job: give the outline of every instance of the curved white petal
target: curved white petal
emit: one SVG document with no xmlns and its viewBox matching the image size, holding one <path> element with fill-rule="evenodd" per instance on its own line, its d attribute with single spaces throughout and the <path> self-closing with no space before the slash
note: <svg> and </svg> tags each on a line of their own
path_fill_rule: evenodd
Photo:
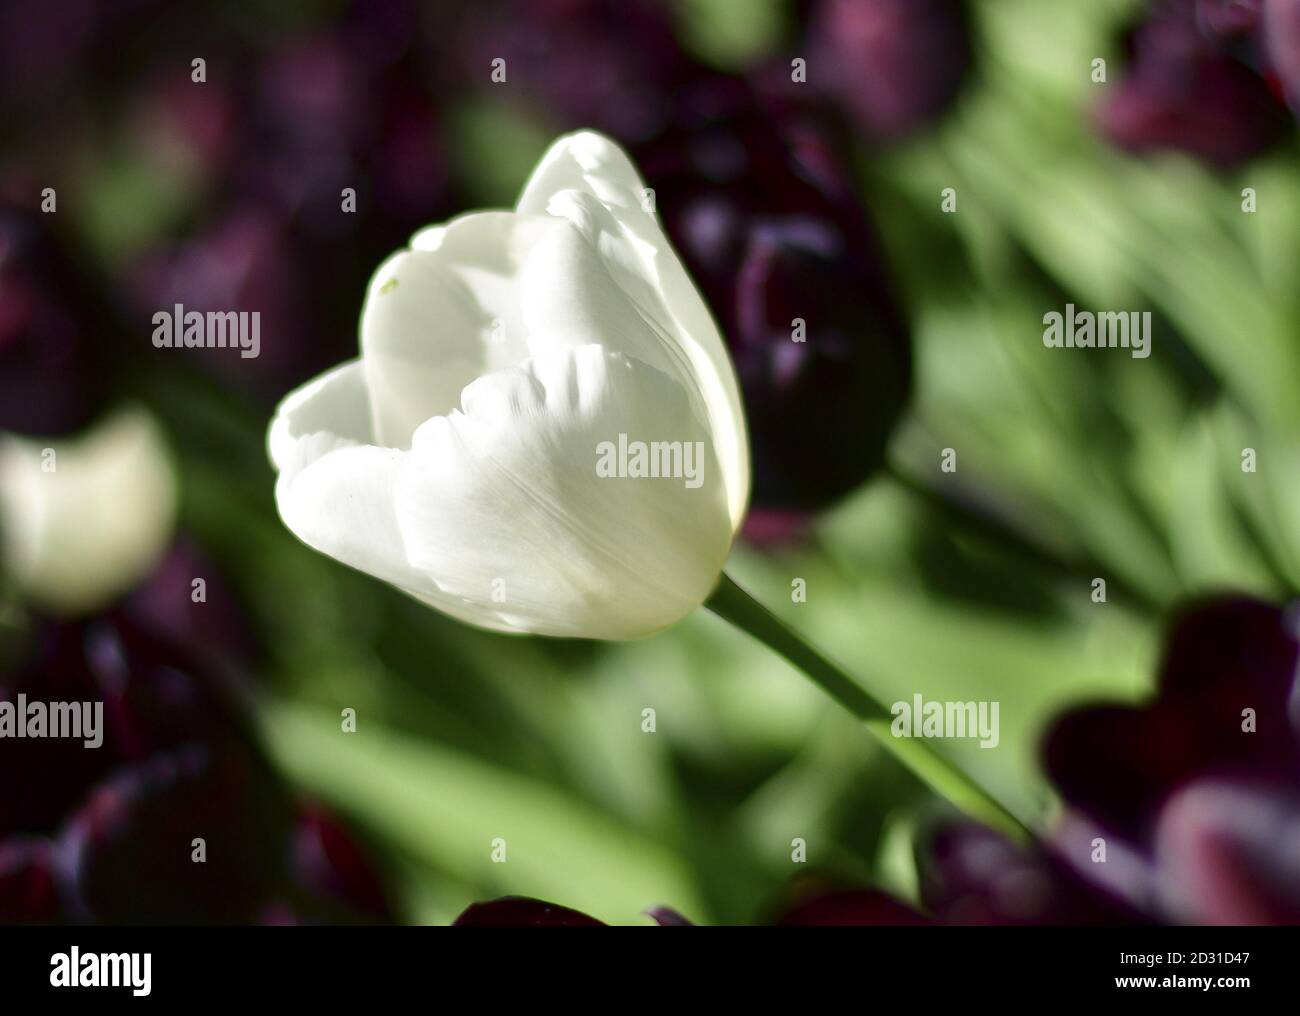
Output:
<svg viewBox="0 0 1300 1016">
<path fill-rule="evenodd" d="M 475 619 L 455 597 L 444 594 L 427 575 L 410 564 L 395 514 L 394 497 L 398 471 L 410 453 L 373 445 L 370 403 L 363 363 L 359 360 L 343 364 L 301 387 L 282 401 L 270 429 L 267 449 L 279 474 L 275 490 L 277 508 L 286 527 L 308 546 L 341 562 L 391 584 L 458 619 L 474 623 Z"/>
<path fill-rule="evenodd" d="M 635 359 L 593 345 L 550 352 L 478 379 L 464 391 L 461 411 L 429 420 L 416 432 L 410 453 L 396 467 L 396 516 L 410 562 L 436 582 L 441 592 L 468 606 L 473 623 L 500 629 L 612 639 L 642 636 L 671 624 L 698 606 L 713 588 L 733 538 L 726 486 L 706 428 L 693 414 L 687 391 L 673 378 Z M 680 473 L 697 470 L 698 484 L 687 477 L 598 476 L 602 441 L 616 447 L 622 434 L 628 442 L 678 442 Z"/>
<path fill-rule="evenodd" d="M 389 447 L 408 448 L 413 430 L 429 418 L 452 411 L 464 386 L 485 372 L 522 360 L 528 355 L 525 330 L 519 307 L 517 278 L 524 256 L 547 222 L 506 212 L 483 212 L 462 216 L 445 225 L 425 229 L 413 238 L 411 249 L 397 253 L 381 266 L 370 282 L 361 320 L 361 343 L 377 441 Z"/>
<path fill-rule="evenodd" d="M 286 398 L 278 409 L 268 436 L 269 454 L 279 473 L 275 491 L 278 510 L 286 526 L 306 544 L 345 563 L 390 582 L 407 585 L 416 577 L 408 566 L 393 511 L 392 500 L 396 466 L 404 453 L 373 445 L 370 405 L 363 363 L 358 360 L 344 364 L 306 384 Z"/>
<path fill-rule="evenodd" d="M 341 446 L 373 443 L 373 429 L 364 369 L 360 359 L 345 363 L 308 382 L 285 397 L 277 408 L 268 433 L 268 453 L 274 467 L 281 474 L 297 472 L 328 451 Z"/>
<path fill-rule="evenodd" d="M 80 612 L 101 607 L 145 576 L 170 541 L 174 519 L 175 493 L 171 464 L 161 432 L 151 416 L 142 409 L 124 409 L 75 439 L 48 442 L 10 437 L 0 438 L 0 531 L 5 570 L 29 597 L 63 612 Z"/>
<path fill-rule="evenodd" d="M 675 345 L 685 366 L 679 373 L 683 381 L 696 388 L 705 406 L 717 453 L 726 477 L 728 503 L 734 529 L 741 524 L 749 494 L 749 452 L 739 387 L 724 342 L 706 306 L 654 216 L 652 198 L 627 155 L 615 143 L 597 133 L 585 131 L 559 138 L 543 157 L 516 205 L 521 216 L 547 214 L 567 219 L 586 236 L 613 278 L 666 343 Z"/>
</svg>

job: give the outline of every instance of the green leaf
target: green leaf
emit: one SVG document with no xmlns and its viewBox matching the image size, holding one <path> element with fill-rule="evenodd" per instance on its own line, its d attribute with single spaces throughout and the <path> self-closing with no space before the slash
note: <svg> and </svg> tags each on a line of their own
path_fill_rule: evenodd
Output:
<svg viewBox="0 0 1300 1016">
<path fill-rule="evenodd" d="M 614 923 L 645 923 L 639 916 L 648 906 L 666 903 L 699 920 L 708 917 L 681 864 L 667 849 L 546 784 L 503 771 L 430 742 L 380 727 L 359 716 L 356 733 L 342 733 L 339 715 L 311 707 L 274 702 L 263 709 L 263 732 L 273 754 L 290 777 L 353 816 L 387 841 L 419 861 L 477 888 L 485 896 L 520 894 L 551 900 Z M 506 863 L 492 862 L 493 841 L 505 840 Z"/>
</svg>

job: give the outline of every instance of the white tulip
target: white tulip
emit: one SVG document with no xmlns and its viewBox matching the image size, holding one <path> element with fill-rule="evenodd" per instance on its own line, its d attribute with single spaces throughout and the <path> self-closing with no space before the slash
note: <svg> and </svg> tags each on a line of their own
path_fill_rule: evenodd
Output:
<svg viewBox="0 0 1300 1016">
<path fill-rule="evenodd" d="M 97 609 L 130 588 L 155 565 L 171 538 L 175 513 L 175 485 L 171 464 L 161 432 L 151 416 L 140 408 L 124 408 L 75 438 L 47 441 L 0 435 L 0 550 L 6 574 L 26 597 L 61 612 L 76 613 Z"/>
<path fill-rule="evenodd" d="M 748 447 L 738 385 L 718 329 L 650 209 L 649 194 L 624 151 L 602 135 L 583 131 L 557 140 L 535 170 L 513 211 L 479 211 L 424 230 L 379 268 L 370 284 L 361 320 L 361 355 L 288 395 L 277 411 L 268 439 L 281 518 L 304 543 L 466 622 L 495 630 L 610 639 L 639 637 L 672 624 L 700 605 L 716 584 L 746 507 L 749 489 Z"/>
</svg>

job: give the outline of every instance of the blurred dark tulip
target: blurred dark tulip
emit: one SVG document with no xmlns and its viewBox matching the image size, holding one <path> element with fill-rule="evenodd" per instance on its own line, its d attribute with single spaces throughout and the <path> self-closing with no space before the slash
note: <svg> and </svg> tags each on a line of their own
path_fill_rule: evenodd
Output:
<svg viewBox="0 0 1300 1016">
<path fill-rule="evenodd" d="M 863 134 L 881 140 L 896 140 L 930 124 L 945 112 L 956 96 L 972 63 L 971 31 L 963 0 L 820 0 L 812 6 L 806 43 L 808 86 L 834 96 Z"/>
<path fill-rule="evenodd" d="M 173 357 L 186 367 L 197 364 L 255 390 L 276 388 L 283 379 L 293 378 L 344 347 L 343 327 L 328 325 L 309 297 L 314 291 L 309 268 L 298 255 L 287 214 L 270 202 L 237 203 L 181 242 L 146 253 L 131 269 L 127 282 L 136 310 L 136 329 L 140 345 L 156 358 Z M 148 346 L 153 313 L 170 310 L 178 303 L 187 311 L 245 311 L 259 313 L 260 354 L 255 358 L 244 358 L 234 349 L 155 350 Z M 321 350 L 314 349 L 309 339 L 314 325 L 326 330 L 319 335 Z"/>
<path fill-rule="evenodd" d="M 1296 115 L 1300 117 L 1300 0 L 1264 0 L 1265 8 L 1263 25 L 1266 39 L 1267 56 L 1273 71 L 1280 80 L 1291 108 Z"/>
<path fill-rule="evenodd" d="M 929 919 L 898 899 L 880 890 L 860 888 L 840 888 L 805 884 L 796 887 L 776 918 L 771 922 L 777 926 L 918 926 L 932 923 Z"/>
<path fill-rule="evenodd" d="M 960 924 L 1066 925 L 1147 923 L 1300 924 L 1300 709 L 1296 709 L 1300 654 L 1300 625 L 1295 614 L 1246 598 L 1220 598 L 1189 607 L 1175 620 L 1165 653 L 1156 700 L 1142 708 L 1102 705 L 1077 709 L 1060 718 L 1045 741 L 1045 765 L 1067 807 L 1059 824 L 1045 840 L 1021 846 L 965 817 L 939 822 L 917 841 L 922 903 L 937 921 Z M 1254 710 L 1255 730 L 1245 730 L 1247 710 Z"/>
<path fill-rule="evenodd" d="M 254 662 L 259 652 L 251 620 L 216 564 L 190 541 L 181 538 L 167 551 L 152 573 L 140 582 L 122 601 L 121 609 L 141 624 L 202 655 L 204 659 L 246 664 Z M 202 578 L 204 600 L 196 602 L 194 595 L 194 580 Z"/>
<path fill-rule="evenodd" d="M 938 823 L 920 842 L 918 857 L 922 901 L 937 920 L 950 925 L 1083 925 L 1132 923 L 1142 921 L 1141 915 L 1103 888 L 1084 881 L 1047 846 L 1036 844 L 1022 846 L 971 820 L 957 819 Z"/>
<path fill-rule="evenodd" d="M 880 891 L 863 889 L 846 890 L 805 884 L 798 887 L 771 923 L 780 926 L 920 925 L 930 923 L 927 919 L 900 901 Z M 455 926 L 540 927 L 554 926 L 604 926 L 601 922 L 582 913 L 552 903 L 525 897 L 504 897 L 496 900 L 471 905 L 453 922 Z M 693 922 L 675 910 L 662 906 L 648 909 L 645 913 L 661 927 L 694 926 Z"/>
<path fill-rule="evenodd" d="M 35 837 L 11 837 L 0 841 L 0 919 L 29 924 L 50 923 L 58 917 L 59 906 L 54 878 L 52 857 L 53 847 L 49 841 Z"/>
<path fill-rule="evenodd" d="M 505 98 L 533 104 L 537 114 L 551 121 L 557 129 L 596 128 L 628 144 L 650 138 L 662 128 L 672 113 L 673 93 L 698 71 L 674 39 L 669 5 L 659 0 L 515 0 L 487 4 L 460 25 L 462 72 L 467 85 L 501 90 Z M 505 59 L 507 78 L 504 84 L 492 83 L 493 60 Z"/>
<path fill-rule="evenodd" d="M 1196 0 L 1163 0 L 1153 6 L 1144 20 L 1129 33 L 1130 63 L 1123 77 L 1107 86 L 1108 94 L 1095 113 L 1100 131 L 1116 145 L 1137 153 L 1166 148 L 1186 152 L 1214 166 L 1227 167 L 1251 158 L 1275 144 L 1291 123 L 1260 71 L 1239 57 L 1246 55 L 1237 37 L 1258 25 L 1250 4 L 1211 3 L 1198 5 Z"/>
<path fill-rule="evenodd" d="M 887 437 L 907 401 L 911 380 L 910 338 L 890 289 L 882 254 L 837 153 L 801 123 L 798 133 L 783 134 L 780 121 L 740 81 L 708 79 L 681 93 L 678 123 L 653 141 L 633 148 L 668 232 L 720 324 L 737 369 L 745 402 L 754 462 L 751 526 L 763 534 L 799 526 L 801 513 L 821 509 L 862 482 L 881 462 Z M 803 321 L 803 341 L 796 341 L 797 320 Z"/>
<path fill-rule="evenodd" d="M 114 319 L 102 291 L 55 226 L 57 215 L 39 213 L 40 193 L 34 190 L 27 206 L 0 198 L 0 429 L 41 437 L 63 436 L 84 426 L 104 407 L 111 386 L 109 353 L 116 337 Z"/>
<path fill-rule="evenodd" d="M 577 911 L 555 904 L 527 897 L 504 897 L 493 901 L 472 904 L 453 922 L 453 926 L 464 927 L 577 927 L 604 926 L 602 922 Z"/>
<path fill-rule="evenodd" d="M 1266 603 L 1242 598 L 1217 600 L 1185 610 L 1174 622 L 1162 664 L 1157 698 L 1143 709 L 1103 705 L 1078 709 L 1064 716 L 1051 730 L 1043 751 L 1048 772 L 1068 803 L 1114 833 L 1142 843 L 1148 838 L 1160 806 L 1177 787 L 1199 776 L 1238 777 L 1254 783 L 1300 787 L 1300 715 L 1293 706 L 1300 649 L 1294 618 Z M 1254 710 L 1257 730 L 1244 732 L 1244 709 Z"/>
<path fill-rule="evenodd" d="M 239 108 L 229 162 L 211 185 L 212 197 L 199 208 L 188 232 L 144 251 L 125 270 L 139 334 L 148 335 L 150 316 L 177 303 L 195 311 L 257 311 L 261 316 L 261 354 L 247 359 L 229 350 L 201 350 L 184 357 L 221 375 L 226 381 L 268 400 L 356 350 L 356 322 L 368 278 L 384 257 L 405 245 L 417 227 L 446 217 L 455 207 L 432 86 L 433 62 L 422 49 L 413 4 L 394 1 L 350 4 L 328 27 L 291 32 L 264 53 L 240 48 L 204 90 L 236 82 L 234 96 Z M 172 144 L 200 154 L 213 132 L 190 129 L 173 135 Z M 180 105 L 196 87 L 184 79 L 170 105 Z"/>
<path fill-rule="evenodd" d="M 1164 906 L 1174 919 L 1192 923 L 1224 925 L 1300 925 L 1300 796 L 1264 792 L 1250 785 L 1216 780 L 1200 780 L 1173 795 L 1162 810 L 1155 837 L 1155 856 Z"/>
<path fill-rule="evenodd" d="M 1247 598 L 1221 598 L 1188 608 L 1175 620 L 1162 664 L 1157 697 L 1146 707 L 1094 706 L 1070 712 L 1051 729 L 1045 745 L 1046 767 L 1069 808 L 1054 843 L 1081 877 L 1116 890 L 1160 919 L 1214 923 L 1292 923 L 1300 918 L 1300 900 L 1295 891 L 1300 833 L 1300 715 L 1297 705 L 1297 676 L 1300 671 L 1300 626 L 1294 613 Z M 1097 839 L 1106 840 L 1107 863 L 1089 863 Z"/>
<path fill-rule="evenodd" d="M 95 0 L 66 0 L 60 3 L 35 6 L 23 0 L 0 0 L 0 103 L 3 107 L 44 105 L 76 71 L 91 40 L 95 23 Z"/>
<path fill-rule="evenodd" d="M 1255 30 L 1258 25 L 1265 0 L 1197 0 L 1196 14 L 1203 29 L 1212 37 L 1228 38 L 1245 34 Z"/>
<path fill-rule="evenodd" d="M 14 670 L 0 677 L 0 701 L 103 702 L 102 745 L 87 749 L 79 739 L 0 738 L 0 771 L 24 776 L 0 783 L 0 922 L 91 923 L 218 923 L 387 920 L 393 916 L 376 876 L 345 830 L 321 811 L 300 806 L 261 753 L 246 716 L 244 691 L 221 671 L 200 665 L 173 641 L 155 634 L 124 610 L 116 609 L 86 620 L 45 622 L 36 629 L 30 651 Z M 191 859 L 194 838 L 206 840 L 206 862 Z"/>
</svg>

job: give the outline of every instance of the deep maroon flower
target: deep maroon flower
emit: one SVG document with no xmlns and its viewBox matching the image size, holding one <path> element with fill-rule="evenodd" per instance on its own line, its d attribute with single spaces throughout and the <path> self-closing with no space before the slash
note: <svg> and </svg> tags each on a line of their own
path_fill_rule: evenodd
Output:
<svg viewBox="0 0 1300 1016">
<path fill-rule="evenodd" d="M 1207 779 L 1196 781 L 1174 794 L 1162 808 L 1154 839 L 1154 855 L 1162 907 L 1175 920 L 1195 923 L 1238 925 L 1245 924 L 1300 925 L 1300 793 L 1270 792 L 1254 784 Z"/>
<path fill-rule="evenodd" d="M 1281 609 L 1250 599 L 1224 599 L 1187 609 L 1175 621 L 1161 668 L 1157 699 L 1142 709 L 1105 705 L 1075 710 L 1061 719 L 1049 734 L 1044 751 L 1047 770 L 1068 802 L 1109 830 L 1141 843 L 1150 836 L 1158 810 L 1170 793 L 1193 778 L 1205 776 L 1239 778 L 1267 785 L 1300 787 L 1300 719 L 1294 701 L 1300 647 L 1294 621 Z"/>
<path fill-rule="evenodd" d="M 181 538 L 172 545 L 153 570 L 122 600 L 121 609 L 142 625 L 188 647 L 205 658 L 247 664 L 257 657 L 257 640 L 249 617 L 218 566 L 190 541 Z M 196 580 L 202 580 L 202 585 L 196 587 Z"/>
<path fill-rule="evenodd" d="M 1070 712 L 1054 726 L 1045 744 L 1046 766 L 1069 808 L 1054 837 L 1054 846 L 1078 873 L 1161 919 L 1250 923 L 1300 920 L 1294 880 L 1300 793 L 1300 712 L 1296 678 L 1300 670 L 1300 627 L 1294 614 L 1255 600 L 1228 597 L 1187 608 L 1175 621 L 1162 665 L 1157 697 L 1146 707 L 1095 706 Z M 1099 843 L 1107 859 L 1098 864 Z"/>
<path fill-rule="evenodd" d="M 878 889 L 862 888 L 847 888 L 819 879 L 805 879 L 793 887 L 771 924 L 784 927 L 805 926 L 917 926 L 933 923 L 928 918 L 897 898 Z"/>
<path fill-rule="evenodd" d="M 940 822 L 923 837 L 917 852 L 923 904 L 942 923 L 968 925 L 1081 925 L 1131 923 L 1143 920 L 1139 913 L 1105 889 L 1085 881 L 1046 844 L 1016 845 L 999 833 L 966 818 Z"/>
<path fill-rule="evenodd" d="M 1259 154 L 1280 138 L 1291 122 L 1259 70 L 1248 61 L 1254 49 L 1247 30 L 1258 25 L 1247 5 L 1202 4 L 1198 14 L 1197 0 L 1162 0 L 1129 35 L 1130 65 L 1124 78 L 1108 85 L 1109 93 L 1095 114 L 1099 128 L 1114 144 L 1138 153 L 1160 148 L 1182 150 L 1216 166 L 1229 166 Z"/>
<path fill-rule="evenodd" d="M 577 911 L 552 903 L 525 897 L 504 897 L 493 901 L 472 904 L 453 922 L 453 926 L 464 927 L 580 927 L 603 926 L 603 922 Z"/>
<path fill-rule="evenodd" d="M 246 717 L 243 691 L 220 671 L 201 666 L 175 643 L 152 632 L 125 610 L 117 609 L 88 619 L 49 622 L 37 628 L 32 647 L 16 669 L 0 677 L 0 701 L 14 704 L 102 704 L 102 722 L 93 738 L 0 737 L 0 769 L 25 776 L 0 784 L 0 922 L 217 923 L 388 920 L 392 914 L 364 856 L 343 828 L 316 809 L 302 809 L 262 755 Z"/>
<path fill-rule="evenodd" d="M 209 188 L 212 197 L 198 208 L 188 233 L 159 242 L 133 259 L 124 272 L 141 341 L 150 334 L 152 314 L 182 304 L 187 312 L 247 311 L 259 314 L 261 348 L 257 358 L 244 358 L 228 348 L 184 353 L 184 364 L 197 363 L 268 399 L 355 349 L 355 323 L 366 283 L 377 262 L 407 241 L 415 226 L 445 217 L 451 209 L 449 165 L 440 133 L 441 119 L 432 88 L 433 63 L 419 49 L 414 10 L 410 3 L 352 3 L 332 25 L 289 33 L 264 53 L 238 48 L 223 68 L 222 87 L 233 80 L 239 110 L 227 148 L 235 153 Z M 177 130 L 170 143 L 200 158 L 206 141 L 192 130 Z"/>
<path fill-rule="evenodd" d="M 0 919 L 24 923 L 51 923 L 57 918 L 59 910 L 58 895 L 54 880 L 52 855 L 54 846 L 47 840 L 37 837 L 12 837 L 0 840 Z"/>
<path fill-rule="evenodd" d="M 1300 0 L 1264 0 L 1265 8 L 1263 25 L 1267 57 L 1273 73 L 1280 79 L 1284 91 L 1293 112 L 1300 116 Z"/>
<path fill-rule="evenodd" d="M 58 216 L 38 213 L 39 193 L 33 193 L 30 208 L 0 200 L 0 429 L 43 437 L 65 435 L 85 425 L 103 408 L 110 386 L 108 354 L 115 336 L 115 320 L 99 286 L 54 226 Z"/>
<path fill-rule="evenodd" d="M 795 886 L 769 923 L 778 926 L 922 925 L 930 923 L 928 919 L 892 896 L 875 889 L 844 889 L 819 879 L 812 879 Z M 601 922 L 585 914 L 552 903 L 525 897 L 504 897 L 496 900 L 471 905 L 453 922 L 455 926 L 544 927 L 551 926 L 604 926 Z M 659 906 L 647 909 L 646 914 L 660 927 L 693 926 L 693 922 L 672 908 Z"/>
<path fill-rule="evenodd" d="M 1252 32 L 1258 27 L 1265 0 L 1197 0 L 1196 15 L 1203 30 L 1212 37 L 1229 38 L 1243 35 Z"/>
<path fill-rule="evenodd" d="M 879 246 L 836 154 L 801 122 L 797 134 L 785 135 L 768 110 L 740 82 L 712 79 L 683 92 L 677 127 L 635 150 L 668 231 L 721 325 L 741 382 L 754 456 L 753 513 L 819 510 L 863 481 L 880 462 L 887 437 L 908 398 L 911 376 L 910 339 L 890 289 Z"/>
<path fill-rule="evenodd" d="M 502 89 L 504 96 L 533 104 L 536 113 L 552 121 L 557 129 L 593 128 L 611 134 L 627 145 L 650 138 L 663 128 L 672 111 L 673 93 L 699 71 L 680 48 L 673 34 L 668 5 L 657 0 L 518 0 L 485 4 L 482 12 L 465 20 L 461 27 L 462 74 L 470 85 Z M 495 60 L 504 60 L 505 82 L 495 84 L 491 77 Z"/>
<path fill-rule="evenodd" d="M 1300 625 L 1293 614 L 1253 599 L 1222 598 L 1186 609 L 1174 624 L 1163 661 L 1157 697 L 1146 707 L 1099 705 L 1068 712 L 1051 730 L 1045 744 L 1046 767 L 1068 807 L 1047 839 L 1021 846 L 967 818 L 941 821 L 919 840 L 917 853 L 923 905 L 944 923 L 1057 925 L 1149 923 L 1300 924 L 1300 770 Z"/>
<path fill-rule="evenodd" d="M 898 139 L 936 120 L 952 103 L 971 65 L 972 51 L 969 23 L 963 0 L 820 0 L 812 9 L 808 34 L 808 85 L 835 97 L 858 127 L 869 136 L 881 139 Z"/>
</svg>

